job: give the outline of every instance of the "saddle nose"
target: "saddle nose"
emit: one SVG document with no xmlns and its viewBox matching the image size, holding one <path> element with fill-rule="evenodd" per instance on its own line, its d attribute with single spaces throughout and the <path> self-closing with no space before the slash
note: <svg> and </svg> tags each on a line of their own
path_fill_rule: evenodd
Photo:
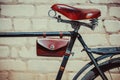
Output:
<svg viewBox="0 0 120 80">
<path fill-rule="evenodd" d="M 52 10 L 53 10 L 60 13 L 61 14 L 72 20 L 79 20 L 88 19 L 99 18 L 97 17 L 101 16 L 101 14 L 100 10 L 96 9 L 85 9 L 77 8 L 64 4 L 54 4 L 53 6 L 52 4 L 52 8 L 51 6 Z"/>
</svg>

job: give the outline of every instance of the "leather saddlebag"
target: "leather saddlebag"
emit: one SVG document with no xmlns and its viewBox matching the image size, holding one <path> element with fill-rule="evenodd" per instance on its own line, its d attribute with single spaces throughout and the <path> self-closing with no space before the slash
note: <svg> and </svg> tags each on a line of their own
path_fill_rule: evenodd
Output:
<svg viewBox="0 0 120 80">
<path fill-rule="evenodd" d="M 57 38 L 41 38 L 36 40 L 38 41 L 36 42 L 37 44 L 37 56 L 41 56 L 54 57 L 60 57 L 64 56 L 64 55 L 66 51 L 66 50 L 69 40 L 67 39 L 61 38 L 63 39 Z"/>
</svg>

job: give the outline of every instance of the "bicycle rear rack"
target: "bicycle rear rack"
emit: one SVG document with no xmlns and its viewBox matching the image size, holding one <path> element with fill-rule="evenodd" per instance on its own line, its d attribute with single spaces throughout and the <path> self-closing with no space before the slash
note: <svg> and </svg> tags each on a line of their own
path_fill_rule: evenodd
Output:
<svg viewBox="0 0 120 80">
<path fill-rule="evenodd" d="M 95 53 L 100 55 L 113 54 L 120 54 L 120 47 L 106 47 L 104 48 L 92 48 L 90 49 L 92 53 Z"/>
</svg>

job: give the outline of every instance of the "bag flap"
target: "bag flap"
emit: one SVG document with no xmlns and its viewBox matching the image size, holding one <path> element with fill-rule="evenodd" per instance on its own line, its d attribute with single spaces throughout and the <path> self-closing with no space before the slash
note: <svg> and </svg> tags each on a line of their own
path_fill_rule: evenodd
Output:
<svg viewBox="0 0 120 80">
<path fill-rule="evenodd" d="M 37 41 L 38 45 L 40 45 L 49 50 L 57 50 L 63 47 L 67 46 L 68 42 L 68 39 L 64 39 L 52 38 L 44 38 L 42 39 L 38 39 Z"/>
</svg>

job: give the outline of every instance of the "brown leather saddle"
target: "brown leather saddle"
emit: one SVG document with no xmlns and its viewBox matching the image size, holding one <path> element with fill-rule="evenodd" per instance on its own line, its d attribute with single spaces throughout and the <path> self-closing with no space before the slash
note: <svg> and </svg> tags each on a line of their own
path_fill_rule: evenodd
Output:
<svg viewBox="0 0 120 80">
<path fill-rule="evenodd" d="M 55 4 L 50 8 L 53 8 L 51 9 L 60 13 L 68 18 L 72 20 L 78 20 L 89 19 L 98 18 L 101 14 L 100 10 L 96 9 L 83 9 L 77 8 L 63 4 Z"/>
</svg>

